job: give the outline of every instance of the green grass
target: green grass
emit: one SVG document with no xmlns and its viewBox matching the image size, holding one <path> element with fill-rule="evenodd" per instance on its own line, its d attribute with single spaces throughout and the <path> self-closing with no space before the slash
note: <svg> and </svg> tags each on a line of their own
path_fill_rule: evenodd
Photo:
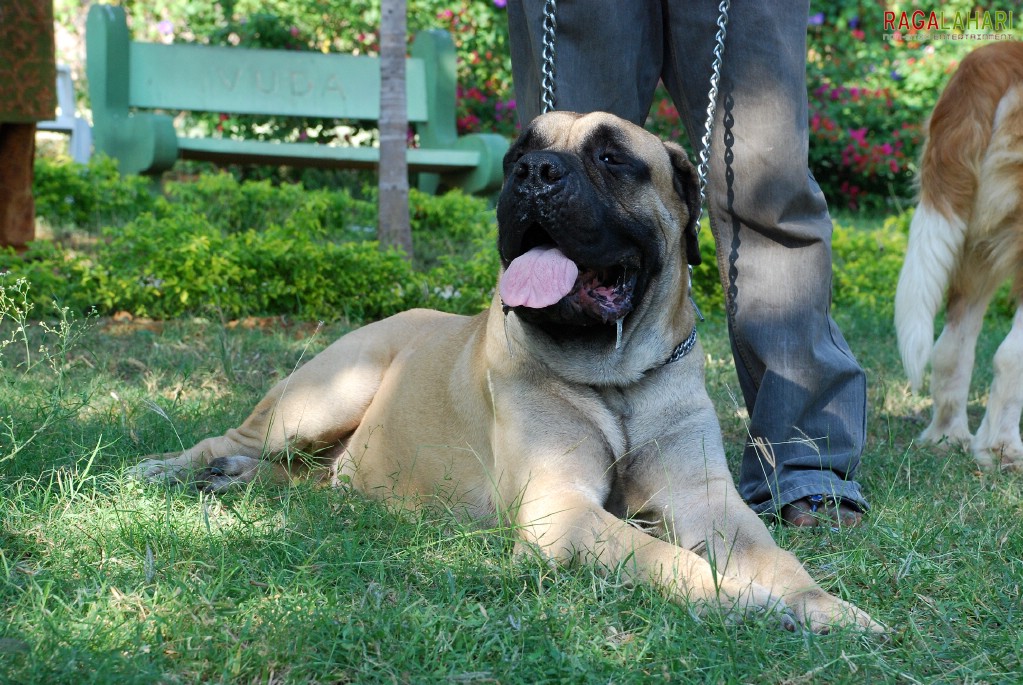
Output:
<svg viewBox="0 0 1023 685">
<path fill-rule="evenodd" d="M 0 682 L 39 683 L 410 683 L 883 682 L 1023 682 L 1023 548 L 1021 476 L 977 474 L 969 455 L 920 448 L 913 443 L 929 407 L 909 394 L 897 362 L 891 323 L 853 309 L 836 312 L 843 330 L 870 375 L 869 441 L 859 476 L 873 505 L 865 528 L 837 533 L 774 528 L 779 543 L 795 552 L 827 588 L 860 605 L 895 631 L 887 642 L 844 631 L 827 636 L 786 633 L 768 621 L 733 625 L 716 615 L 700 618 L 645 588 L 629 588 L 586 567 L 558 568 L 511 556 L 511 534 L 463 526 L 442 512 L 395 512 L 350 492 L 299 485 L 288 489 L 254 488 L 219 498 L 132 481 L 123 470 L 147 453 L 172 450 L 238 423 L 272 382 L 344 331 L 271 320 L 252 330 L 214 320 L 73 324 L 83 335 L 70 349 L 61 349 L 62 336 L 30 325 L 27 344 L 13 325 L 0 329 L 0 339 L 14 339 L 0 355 Z M 738 395 L 721 314 L 710 312 L 700 334 L 711 358 L 707 373 L 733 462 L 741 449 L 744 427 L 732 397 Z M 992 320 L 978 351 L 979 368 L 970 412 L 979 420 L 990 357 L 1009 321 Z"/>
</svg>

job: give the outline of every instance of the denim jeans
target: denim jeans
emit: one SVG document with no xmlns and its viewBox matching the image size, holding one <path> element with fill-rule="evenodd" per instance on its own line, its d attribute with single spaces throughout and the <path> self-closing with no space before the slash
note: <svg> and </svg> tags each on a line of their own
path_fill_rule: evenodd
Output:
<svg viewBox="0 0 1023 685">
<path fill-rule="evenodd" d="M 739 492 L 756 512 L 770 511 L 814 493 L 840 497 L 866 510 L 867 505 L 854 476 L 864 444 L 866 429 L 866 378 L 830 314 L 832 225 L 825 198 L 807 167 L 806 35 L 808 0 L 735 1 L 730 12 L 708 176 L 708 209 L 717 249 L 718 274 L 725 293 L 731 349 L 750 423 L 739 476 Z M 557 4 L 555 108 L 573 111 L 609 111 L 641 125 L 645 122 L 658 81 L 662 79 L 679 111 L 691 142 L 698 146 L 703 134 L 719 3 L 670 0 L 560 0 Z M 511 0 L 507 3 L 517 108 L 522 123 L 539 114 L 544 0 Z"/>
</svg>

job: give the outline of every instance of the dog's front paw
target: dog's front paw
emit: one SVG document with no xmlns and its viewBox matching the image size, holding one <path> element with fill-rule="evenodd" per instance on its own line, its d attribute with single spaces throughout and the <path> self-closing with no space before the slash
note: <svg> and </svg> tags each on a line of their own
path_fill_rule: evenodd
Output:
<svg viewBox="0 0 1023 685">
<path fill-rule="evenodd" d="M 821 590 L 812 590 L 789 598 L 789 603 L 802 625 L 815 633 L 826 634 L 835 629 L 846 628 L 857 628 L 866 632 L 883 635 L 889 631 L 885 626 L 872 619 L 868 614 L 854 605 Z"/>
<path fill-rule="evenodd" d="M 128 475 L 139 480 L 154 482 L 162 482 L 170 484 L 178 484 L 187 480 L 188 470 L 183 466 L 171 460 L 157 459 L 146 459 L 127 470 Z"/>
<path fill-rule="evenodd" d="M 261 460 L 246 456 L 236 455 L 228 457 L 220 457 L 210 461 L 207 467 L 197 472 L 195 476 L 195 484 L 197 489 L 207 492 L 221 492 L 237 484 L 243 484 L 252 481 L 257 475 L 261 465 Z"/>
<path fill-rule="evenodd" d="M 728 578 L 722 580 L 718 597 L 729 621 L 740 623 L 760 617 L 770 617 L 777 620 L 782 628 L 790 632 L 797 630 L 797 617 L 788 606 L 784 599 L 774 594 L 764 586 L 754 583 L 746 583 Z"/>
</svg>

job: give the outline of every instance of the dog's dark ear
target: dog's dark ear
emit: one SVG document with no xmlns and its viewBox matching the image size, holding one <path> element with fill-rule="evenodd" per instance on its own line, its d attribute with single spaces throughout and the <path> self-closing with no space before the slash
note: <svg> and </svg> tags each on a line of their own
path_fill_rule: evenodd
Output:
<svg viewBox="0 0 1023 685">
<path fill-rule="evenodd" d="M 685 203 L 688 210 L 688 221 L 684 231 L 686 256 L 688 264 L 695 266 L 701 264 L 701 257 L 697 234 L 698 232 L 697 219 L 700 207 L 699 190 L 699 182 L 696 170 L 689 160 L 685 150 L 680 146 L 671 142 L 665 142 L 664 145 L 669 155 L 673 169 L 673 179 L 675 191 Z"/>
</svg>

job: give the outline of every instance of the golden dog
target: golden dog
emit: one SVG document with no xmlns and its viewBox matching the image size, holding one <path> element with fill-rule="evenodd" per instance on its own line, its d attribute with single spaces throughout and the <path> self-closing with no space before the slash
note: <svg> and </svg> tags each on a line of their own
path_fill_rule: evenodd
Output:
<svg viewBox="0 0 1023 685">
<path fill-rule="evenodd" d="M 422 310 L 405 312 L 347 334 L 272 389 L 240 427 L 203 441 L 174 458 L 147 460 L 138 466 L 143 478 L 183 478 L 196 469 L 199 486 L 213 491 L 263 475 L 282 479 L 313 464 L 325 465 L 362 492 L 414 505 L 440 499 L 474 518 L 501 517 L 521 536 L 518 545 L 559 561 L 582 559 L 621 572 L 629 581 L 653 583 L 673 598 L 737 612 L 772 610 L 789 629 L 793 618 L 816 631 L 847 624 L 880 631 L 867 614 L 820 589 L 793 555 L 778 548 L 764 523 L 740 499 L 727 468 L 719 425 L 704 385 L 703 358 L 688 297 L 687 261 L 699 261 L 695 230 L 697 178 L 683 150 L 611 115 L 556 112 L 536 119 L 510 150 L 505 161 L 506 180 L 497 209 L 502 276 L 491 309 L 472 318 Z"/>
<path fill-rule="evenodd" d="M 981 468 L 1023 469 L 1023 444 L 1020 437 L 1020 418 L 1023 407 L 1023 310 L 1019 306 L 1023 288 L 1023 42 L 1003 42 L 979 48 L 966 57 L 944 91 L 931 116 L 919 174 L 920 200 L 911 224 L 908 249 L 896 291 L 895 316 L 900 353 L 913 389 L 920 390 L 928 358 L 932 367 L 933 418 L 920 439 L 935 443 L 945 440 L 970 448 Z M 971 435 L 967 418 L 967 401 L 977 341 L 987 307 L 998 286 L 1012 277 L 1017 309 L 1011 330 L 994 356 L 994 375 L 985 415 L 976 435 Z M 944 301 L 947 311 L 945 327 L 934 344 L 934 318 Z"/>
</svg>

